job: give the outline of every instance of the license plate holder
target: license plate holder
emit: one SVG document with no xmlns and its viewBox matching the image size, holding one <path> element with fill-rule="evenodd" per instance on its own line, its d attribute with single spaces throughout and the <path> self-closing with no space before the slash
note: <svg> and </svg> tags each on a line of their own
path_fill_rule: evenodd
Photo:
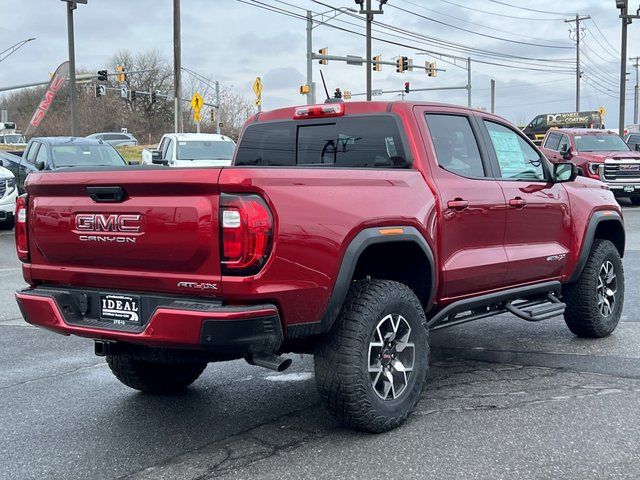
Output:
<svg viewBox="0 0 640 480">
<path fill-rule="evenodd" d="M 106 322 L 112 323 L 113 325 L 124 326 L 130 325 L 141 326 L 140 309 L 140 297 L 136 296 L 116 294 L 105 294 L 100 296 L 100 320 Z"/>
<path fill-rule="evenodd" d="M 635 187 L 633 186 L 624 186 L 623 189 L 624 192 L 627 193 L 633 193 L 635 191 Z"/>
</svg>

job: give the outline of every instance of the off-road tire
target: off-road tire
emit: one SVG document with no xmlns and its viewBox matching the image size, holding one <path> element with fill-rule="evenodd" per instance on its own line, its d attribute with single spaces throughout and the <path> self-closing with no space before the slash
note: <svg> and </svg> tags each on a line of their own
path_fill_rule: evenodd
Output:
<svg viewBox="0 0 640 480">
<path fill-rule="evenodd" d="M 631 203 L 635 206 L 640 206 L 640 196 L 633 196 L 635 197 L 630 197 L 630 199 Z"/>
<path fill-rule="evenodd" d="M 579 337 L 588 338 L 601 338 L 610 335 L 616 328 L 620 318 L 624 301 L 624 274 L 623 267 L 619 253 L 614 244 L 610 240 L 595 239 L 586 264 L 579 278 L 576 282 L 563 286 L 563 300 L 567 306 L 564 316 L 566 324 L 573 334 Z M 598 278 L 600 270 L 605 262 L 609 262 L 613 265 L 616 276 L 616 298 L 611 314 L 606 316 L 601 313 L 598 303 Z"/>
<path fill-rule="evenodd" d="M 315 354 L 315 375 L 317 388 L 329 411 L 344 426 L 358 430 L 372 432 L 383 432 L 395 428 L 405 421 L 420 398 L 428 370 L 429 340 L 424 311 L 414 292 L 404 284 L 387 280 L 362 280 L 352 284 L 339 316 L 330 333 Z M 397 398 L 384 400 L 376 394 L 368 369 L 370 358 L 369 345 L 378 323 L 389 314 L 403 315 L 411 329 L 410 341 L 415 345 L 413 367 L 402 394 Z"/>
<path fill-rule="evenodd" d="M 118 380 L 129 387 L 144 392 L 158 394 L 174 393 L 185 389 L 190 385 L 200 376 L 207 366 L 206 362 L 196 363 L 181 363 L 145 360 L 128 355 L 107 355 L 106 360 L 109 367 Z"/>
</svg>

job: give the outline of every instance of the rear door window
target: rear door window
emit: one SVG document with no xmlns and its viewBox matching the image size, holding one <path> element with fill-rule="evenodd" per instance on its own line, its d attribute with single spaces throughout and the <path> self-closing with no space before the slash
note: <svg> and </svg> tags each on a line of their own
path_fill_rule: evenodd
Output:
<svg viewBox="0 0 640 480">
<path fill-rule="evenodd" d="M 294 121 L 257 124 L 248 126 L 238 146 L 235 165 L 288 166 L 309 166 L 347 168 L 401 168 L 409 165 L 404 149 L 398 125 L 393 117 L 388 115 L 332 118 L 320 122 L 306 123 Z"/>
<path fill-rule="evenodd" d="M 471 127 L 468 117 L 459 115 L 437 114 L 426 114 L 426 120 L 436 153 L 438 165 L 449 172 L 468 177 L 485 177 L 485 171 L 476 138 Z"/>
</svg>

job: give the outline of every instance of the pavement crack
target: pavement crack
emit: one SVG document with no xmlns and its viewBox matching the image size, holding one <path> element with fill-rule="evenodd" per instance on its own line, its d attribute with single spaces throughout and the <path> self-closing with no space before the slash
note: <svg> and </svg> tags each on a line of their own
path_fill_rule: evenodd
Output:
<svg viewBox="0 0 640 480">
<path fill-rule="evenodd" d="M 4 390 L 18 386 L 24 385 L 30 383 L 49 379 L 70 374 L 77 372 L 81 370 L 92 368 L 106 365 L 102 362 L 93 364 L 80 366 L 78 367 L 60 372 L 58 372 L 43 376 L 29 379 L 18 382 L 11 384 L 0 386 L 0 390 Z"/>
</svg>

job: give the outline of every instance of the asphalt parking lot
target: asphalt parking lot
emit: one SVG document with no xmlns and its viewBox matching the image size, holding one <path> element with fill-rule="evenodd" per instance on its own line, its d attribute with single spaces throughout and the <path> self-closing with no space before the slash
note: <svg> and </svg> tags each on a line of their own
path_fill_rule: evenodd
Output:
<svg viewBox="0 0 640 480">
<path fill-rule="evenodd" d="M 622 323 L 611 337 L 601 340 L 582 340 L 572 336 L 560 318 L 532 325 L 507 315 L 433 333 L 433 360 L 429 382 L 417 409 L 404 426 L 384 435 L 357 434 L 337 426 L 320 406 L 314 383 L 312 358 L 295 356 L 293 368 L 280 374 L 239 362 L 210 365 L 203 376 L 184 394 L 162 397 L 145 395 L 126 388 L 112 376 L 103 359 L 93 356 L 91 340 L 58 336 L 24 324 L 12 295 L 23 283 L 15 255 L 12 232 L 1 232 L 0 237 L 0 478 L 13 479 L 78 478 L 107 479 L 123 477 L 135 479 L 282 478 L 528 478 L 640 478 L 639 446 L 640 402 L 640 286 L 640 208 L 626 207 L 627 253 L 624 259 L 627 293 Z"/>
</svg>

